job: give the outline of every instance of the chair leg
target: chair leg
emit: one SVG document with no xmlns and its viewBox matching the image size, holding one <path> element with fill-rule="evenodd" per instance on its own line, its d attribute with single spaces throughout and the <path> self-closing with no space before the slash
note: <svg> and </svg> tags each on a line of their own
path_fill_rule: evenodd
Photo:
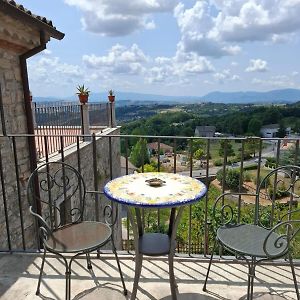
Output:
<svg viewBox="0 0 300 300">
<path fill-rule="evenodd" d="M 207 282 L 211 266 L 213 257 L 217 242 L 217 240 L 215 240 L 211 254 L 211 255 L 208 267 L 206 276 L 203 288 L 203 291 L 206 291 L 207 290 L 206 287 Z"/>
<path fill-rule="evenodd" d="M 46 254 L 46 249 L 44 249 L 44 252 L 42 262 L 40 271 L 38 284 L 36 292 L 36 295 L 39 295 L 40 293 L 40 287 L 42 276 L 44 265 Z"/>
<path fill-rule="evenodd" d="M 124 292 L 123 292 L 125 296 L 127 295 L 127 291 L 124 280 L 123 274 L 121 268 L 120 262 L 117 254 L 116 247 L 115 247 L 113 239 L 112 240 L 112 249 L 116 259 L 119 272 L 123 287 Z"/>
<path fill-rule="evenodd" d="M 87 267 L 90 271 L 92 268 L 92 266 L 90 257 L 90 253 L 86 253 L 87 263 Z"/>
<path fill-rule="evenodd" d="M 66 292 L 67 290 L 66 300 L 70 300 L 71 298 L 71 267 L 73 260 L 79 255 L 77 254 L 71 258 L 69 262 L 69 264 L 67 264 L 66 273 L 66 283 L 67 287 Z"/>
<path fill-rule="evenodd" d="M 171 288 L 172 299 L 175 300 L 177 299 L 176 289 L 177 287 L 174 274 L 174 256 L 171 252 L 168 256 L 169 270 L 170 290 Z"/>
<path fill-rule="evenodd" d="M 247 261 L 248 263 L 248 281 L 247 296 L 247 300 L 252 300 L 253 298 L 253 289 L 255 273 L 256 260 L 253 256 L 253 258 L 251 258 L 251 262 Z"/>
<path fill-rule="evenodd" d="M 66 283 L 65 294 L 65 298 L 66 300 L 70 300 L 70 282 L 71 270 L 70 268 L 73 257 L 71 260 L 69 264 L 68 263 L 67 259 L 61 254 L 59 253 L 56 254 L 64 261 L 65 267 L 65 277 Z"/>
<path fill-rule="evenodd" d="M 142 266 L 143 255 L 139 253 L 135 255 L 135 276 L 134 281 L 133 288 L 131 296 L 131 300 L 135 300 L 137 292 L 138 284 L 141 272 Z"/>
<path fill-rule="evenodd" d="M 291 254 L 289 254 L 289 262 L 290 264 L 293 277 L 294 284 L 297 297 L 297 300 L 300 300 L 299 289 L 298 290 L 297 280 L 294 268 L 293 260 Z"/>
<path fill-rule="evenodd" d="M 70 281 L 71 273 L 68 266 L 67 265 L 65 274 L 66 284 L 66 300 L 70 300 Z"/>
</svg>

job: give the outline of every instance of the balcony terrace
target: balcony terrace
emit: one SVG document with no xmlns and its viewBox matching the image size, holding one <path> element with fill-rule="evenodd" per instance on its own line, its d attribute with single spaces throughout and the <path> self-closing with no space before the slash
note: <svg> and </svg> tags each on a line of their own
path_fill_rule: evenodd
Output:
<svg viewBox="0 0 300 300">
<path fill-rule="evenodd" d="M 44 49 L 51 38 L 61 40 L 65 35 L 56 29 L 50 21 L 33 13 L 12 1 L 1 1 L 0 22 L 0 59 L 1 65 L 0 108 L 0 197 L 0 299 L 64 299 L 65 289 L 65 271 L 62 261 L 51 255 L 47 255 L 40 295 L 35 294 L 41 260 L 41 238 L 37 226 L 28 210 L 26 185 L 31 172 L 44 161 L 62 161 L 73 165 L 84 178 L 88 189 L 101 192 L 105 183 L 121 174 L 121 155 L 125 156 L 125 174 L 129 172 L 129 158 L 132 147 L 140 138 L 147 139 L 148 143 L 157 143 L 157 152 L 153 157 L 156 171 L 180 172 L 203 181 L 210 192 L 197 204 L 187 207 L 183 219 L 185 223 L 177 237 L 178 243 L 175 265 L 175 274 L 181 299 L 246 299 L 247 269 L 245 265 L 230 263 L 230 257 L 222 256 L 222 261 L 213 265 L 208 289 L 212 292 L 202 293 L 202 286 L 214 237 L 210 211 L 215 192 L 222 193 L 226 191 L 225 176 L 229 169 L 240 170 L 238 184 L 234 186 L 239 192 L 254 189 L 260 180 L 260 175 L 281 164 L 281 146 L 287 142 L 279 139 L 240 138 L 224 139 L 223 155 L 217 166 L 213 164 L 213 147 L 222 139 L 184 137 L 122 136 L 115 124 L 114 106 L 111 102 L 103 107 L 99 106 L 89 109 L 88 105 L 72 107 L 54 108 L 32 107 L 26 60 Z M 118 271 L 111 252 L 103 248 L 102 261 L 93 254 L 93 271 L 88 272 L 85 259 L 74 260 L 73 266 L 71 295 L 73 299 L 123 299 Z M 256 268 L 255 299 L 296 299 L 290 272 L 285 260 L 270 265 Z M 171 299 L 166 257 L 144 259 L 137 299 Z M 125 214 L 119 212 L 113 236 L 120 255 L 121 263 L 130 297 L 134 274 L 134 256 L 131 252 L 131 237 L 130 227 Z M 90 220 L 103 221 L 102 209 L 110 202 L 103 194 L 88 197 L 84 218 Z M 148 230 L 164 230 L 165 220 L 164 211 L 157 209 L 150 215 L 142 215 Z M 247 221 L 253 221 L 253 203 L 244 197 L 225 199 L 238 204 L 237 215 L 240 220 L 246 206 Z M 96 132 L 91 130 L 88 120 L 100 115 L 99 110 L 103 113 L 100 121 L 105 121 L 107 128 Z M 291 140 L 294 148 L 288 160 L 292 164 L 299 164 L 299 139 Z M 204 155 L 197 166 L 194 157 L 194 141 L 202 141 Z M 230 142 L 238 144 L 239 160 L 229 164 L 229 146 Z M 161 142 L 173 147 L 172 158 L 162 159 L 160 151 Z M 66 205 L 73 206 L 64 194 L 57 206 L 63 220 Z M 255 167 L 251 186 L 245 186 L 245 167 Z M 270 148 L 274 160 L 265 168 L 266 148 Z M 256 154 L 250 153 L 251 159 L 246 159 L 246 147 L 249 141 Z M 212 185 L 219 170 L 223 179 L 219 185 Z M 287 203 L 286 199 L 280 198 L 283 209 L 296 203 Z M 145 172 L 145 161 L 142 155 L 139 171 Z M 296 261 L 296 273 L 300 276 L 299 261 Z M 35 204 L 41 209 L 41 201 L 37 200 Z M 300 257 L 298 246 L 296 256 Z M 122 240 L 122 228 L 125 233 Z M 51 213 L 49 219 L 53 222 Z"/>
<path fill-rule="evenodd" d="M 0 175 L 1 179 L 0 190 L 1 216 L 0 292 L 0 299 L 63 299 L 65 287 L 64 274 L 64 265 L 51 254 L 46 261 L 40 297 L 35 296 L 41 258 L 39 253 L 38 236 L 28 212 L 26 197 L 26 182 L 29 175 L 26 161 L 17 149 L 34 137 L 29 135 L 7 135 L 0 136 L 2 148 L 0 150 Z M 208 285 L 208 294 L 202 291 L 203 284 L 211 250 L 212 234 L 210 227 L 209 204 L 211 200 L 208 196 L 202 199 L 203 205 L 201 219 L 193 220 L 194 204 L 186 209 L 188 226 L 185 239 L 178 244 L 174 268 L 179 292 L 179 299 L 246 299 L 247 281 L 247 265 L 233 263 L 232 258 L 227 256 L 215 256 L 218 263 L 213 264 Z M 69 145 L 66 149 L 60 145 L 60 150 L 48 155 L 46 150 L 45 156 L 37 162 L 61 160 L 71 163 L 82 173 L 87 181 L 88 189 L 101 191 L 104 184 L 110 179 L 120 175 L 121 170 L 120 159 L 121 151 L 125 158 L 125 173 L 128 173 L 129 147 L 132 140 L 136 141 L 141 137 L 120 135 L 117 128 L 108 128 L 101 133 L 94 134 L 84 143 L 84 136 L 77 136 L 75 144 Z M 213 138 L 174 137 L 159 137 L 143 136 L 142 138 L 159 143 L 165 141 L 172 142 L 174 154 L 170 172 L 177 172 L 177 154 L 182 152 L 176 145 L 185 140 L 186 145 L 191 145 L 196 140 L 204 140 L 207 147 L 204 166 L 195 166 L 192 153 L 187 152 L 187 168 L 179 171 L 197 178 L 207 184 L 210 192 L 217 171 L 221 170 L 225 174 L 229 168 L 236 168 L 243 174 L 245 166 L 256 166 L 255 172 L 257 177 L 268 170 L 263 164 L 268 147 L 264 148 L 263 143 L 269 143 L 270 139 L 257 139 L 259 145 L 256 157 L 250 160 L 244 160 L 243 150 L 248 139 L 225 139 L 228 143 L 237 140 L 241 147 L 241 159 L 235 166 L 227 165 L 226 148 L 222 166 L 212 166 L 210 155 L 210 145 L 221 140 Z M 104 250 L 100 260 L 93 254 L 93 272 L 87 271 L 85 259 L 75 260 L 72 278 L 72 299 L 124 299 L 121 283 L 114 258 L 109 250 Z M 255 299 L 296 299 L 290 268 L 285 260 L 267 265 L 258 266 L 254 288 Z M 136 299 L 171 299 L 167 259 L 163 257 L 145 258 Z M 131 237 L 129 224 L 126 220 L 126 214 L 120 214 L 115 237 L 121 260 L 121 264 L 130 297 L 134 275 L 134 257 L 131 246 Z M 90 197 L 88 216 L 91 220 L 101 220 L 101 203 L 107 201 L 103 194 L 99 197 Z M 275 139 L 276 147 L 270 150 L 274 153 L 275 165 L 279 165 L 283 140 Z M 299 149 L 299 140 L 291 140 L 294 146 L 294 156 L 292 162 L 297 164 Z M 242 214 L 242 207 L 246 205 L 247 199 L 237 198 L 233 200 L 239 204 L 239 214 Z M 163 213 L 156 209 L 155 216 L 158 225 L 163 222 Z M 165 167 L 160 155 L 156 155 L 158 171 Z M 46 135 L 41 138 L 45 150 L 52 135 Z M 296 274 L 300 277 L 300 263 L 296 259 Z M 198 240 L 196 247 L 193 236 L 199 228 Z M 242 190 L 244 182 L 241 175 L 238 190 Z M 221 192 L 226 190 L 224 181 L 219 187 Z M 121 240 L 121 227 L 123 227 L 123 244 Z M 57 141 L 62 141 L 65 137 L 60 135 Z M 140 168 L 143 172 L 144 165 Z"/>
<path fill-rule="evenodd" d="M 247 279 L 247 266 L 223 261 L 213 265 L 207 292 L 202 291 L 208 260 L 202 257 L 189 257 L 180 255 L 175 258 L 175 275 L 178 286 L 178 299 L 187 300 L 205 300 L 220 299 L 225 300 L 246 299 Z M 16 253 L 12 255 L 6 254 L 0 254 L 0 300 L 23 299 L 37 299 L 58 300 L 64 298 L 65 285 L 64 276 L 64 266 L 62 262 L 50 255 L 45 265 L 40 297 L 35 295 L 36 286 L 38 279 L 41 256 L 34 254 L 24 254 Z M 120 253 L 121 264 L 129 294 L 126 298 L 122 293 L 122 286 L 114 257 L 108 253 L 103 254 L 100 259 L 92 255 L 93 271 L 87 271 L 85 259 L 77 259 L 73 266 L 72 289 L 72 299 L 129 299 L 134 277 L 134 266 L 133 255 Z M 289 265 L 266 265 L 257 268 L 257 279 L 255 283 L 254 299 L 296 299 Z M 158 257 L 144 260 L 137 296 L 137 299 L 143 300 L 150 299 L 171 300 L 168 272 L 168 265 L 166 257 Z M 300 265 L 296 269 L 296 274 L 300 276 Z"/>
</svg>

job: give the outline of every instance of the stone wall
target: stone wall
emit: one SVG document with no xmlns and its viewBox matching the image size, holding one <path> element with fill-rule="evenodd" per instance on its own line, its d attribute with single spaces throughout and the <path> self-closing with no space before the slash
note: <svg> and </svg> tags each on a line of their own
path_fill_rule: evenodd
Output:
<svg viewBox="0 0 300 300">
<path fill-rule="evenodd" d="M 18 146 L 17 157 L 18 163 L 17 168 L 19 171 L 19 190 L 21 197 L 20 204 L 18 200 L 18 189 L 16 171 L 12 149 L 12 139 L 7 137 L 0 137 L 0 144 L 3 169 L 5 194 L 4 198 L 1 182 L 0 185 L 0 250 L 8 250 L 8 244 L 4 208 L 4 199 L 6 199 L 8 220 L 9 220 L 9 233 L 12 250 L 19 250 L 23 248 L 20 210 L 22 211 L 24 230 L 24 235 L 25 245 L 27 249 L 32 249 L 37 247 L 36 240 L 36 230 L 33 219 L 28 210 L 29 206 L 27 199 L 26 190 L 27 181 L 30 175 L 29 168 L 29 161 L 25 150 L 23 157 L 20 149 L 22 145 L 26 150 L 27 139 L 23 137 L 16 137 L 15 141 Z M 98 191 L 102 192 L 104 184 L 111 179 L 110 168 L 109 140 L 106 134 L 110 133 L 115 134 L 119 134 L 119 129 L 106 129 L 102 135 L 97 135 L 95 139 L 95 145 L 96 169 L 94 169 L 93 158 L 94 154 L 92 142 L 81 142 L 79 151 L 77 151 L 76 145 L 70 146 L 64 151 L 64 161 L 78 170 L 78 159 L 79 157 L 81 173 L 85 181 L 87 190 L 95 190 L 94 173 L 96 174 L 96 179 L 98 186 Z M 84 220 L 96 221 L 96 207 L 98 207 L 98 220 L 104 222 L 104 207 L 110 203 L 103 194 L 98 196 L 87 194 L 85 207 Z M 113 178 L 120 176 L 120 143 L 119 138 L 112 138 L 112 164 Z M 121 250 L 121 222 L 120 213 L 121 209 L 119 209 L 116 226 L 114 228 L 114 238 L 117 248 Z M 61 154 L 50 156 L 50 161 L 61 161 Z M 79 195 L 75 195 L 72 206 L 78 204 Z M 111 249 L 111 245 L 107 245 L 104 249 Z M 41 193 L 47 199 L 47 193 Z M 47 216 L 48 211 L 45 210 Z"/>
<path fill-rule="evenodd" d="M 10 243 L 11 250 L 19 250 L 23 248 L 21 222 L 21 216 L 23 216 L 24 239 L 26 249 L 36 247 L 35 238 L 35 228 L 32 217 L 29 215 L 27 198 L 26 197 L 26 183 L 30 173 L 28 142 L 28 138 L 24 137 L 15 137 L 15 151 L 13 150 L 13 137 L 2 136 L 2 122 L 0 122 L 0 162 L 2 165 L 3 174 L 0 173 L 0 250 L 10 250 L 9 247 L 7 231 L 9 231 Z M 40 35 L 38 30 L 0 12 L 0 83 L 4 117 L 4 121 L 7 135 L 27 133 L 27 127 L 24 102 L 24 98 L 19 59 L 20 55 L 40 44 Z M 110 176 L 109 171 L 108 139 L 97 137 L 96 147 L 97 151 L 97 175 L 99 183 L 99 189 L 101 189 Z M 88 189 L 94 189 L 92 151 L 92 147 L 91 143 L 82 143 L 80 147 L 80 152 L 82 172 L 87 184 Z M 120 171 L 120 165 L 119 140 L 113 140 L 113 176 L 118 176 Z M 88 195 L 86 210 L 86 218 L 91 219 L 95 219 L 95 200 Z M 65 161 L 76 166 L 77 160 L 76 151 L 69 149 L 65 154 Z M 104 207 L 105 199 L 102 199 L 99 206 L 99 210 Z M 6 216 L 10 224 L 8 229 L 6 225 Z M 120 236 L 120 226 L 116 234 Z M 99 220 L 103 219 L 102 213 Z M 46 42 L 50 39 L 46 36 Z M 15 166 L 15 158 L 18 162 Z"/>
<path fill-rule="evenodd" d="M 27 132 L 27 128 L 25 111 L 23 90 L 19 60 L 20 50 L 29 49 L 34 43 L 34 36 L 31 41 L 27 42 L 25 38 L 19 40 L 21 29 L 21 24 L 17 24 L 15 35 L 12 21 L 0 14 L 0 83 L 4 117 L 4 121 L 7 134 L 22 134 Z M 9 229 L 12 249 L 23 249 L 21 229 L 20 213 L 24 214 L 24 222 L 25 238 L 26 238 L 32 223 L 29 218 L 27 201 L 23 201 L 24 195 L 25 179 L 28 178 L 30 169 L 29 160 L 28 142 L 26 138 L 20 138 L 16 139 L 16 151 L 18 162 L 19 191 L 23 199 L 19 204 L 18 197 L 18 187 L 16 183 L 16 170 L 14 160 L 12 139 L 5 137 L 0 137 L 0 148 L 3 167 L 6 203 L 7 207 L 7 216 L 9 220 Z M 0 249 L 9 249 L 6 231 L 7 231 L 5 219 L 3 192 L 2 184 L 0 182 Z M 29 36 L 30 32 L 26 32 L 23 25 L 23 30 L 25 35 Z M 0 122 L 0 134 L 2 134 L 2 122 Z M 7 44 L 2 43 L 5 36 Z M 38 34 L 35 42 L 39 41 Z"/>
<path fill-rule="evenodd" d="M 0 250 L 9 250 L 5 213 L 5 202 L 9 226 L 9 232 L 11 245 L 11 249 L 23 249 L 22 238 L 22 231 L 20 215 L 23 215 L 23 220 L 25 235 L 25 239 L 28 239 L 29 234 L 32 223 L 31 217 L 29 215 L 28 206 L 25 195 L 26 179 L 29 175 L 29 161 L 27 149 L 27 139 L 23 137 L 16 138 L 16 152 L 18 163 L 17 168 L 15 165 L 12 138 L 4 137 L 0 137 L 0 147 L 3 176 L 0 183 Z M 21 197 L 19 202 L 18 192 L 21 196 Z M 2 187 L 2 179 L 4 184 Z"/>
<path fill-rule="evenodd" d="M 24 103 L 23 87 L 21 76 L 19 56 L 23 53 L 39 45 L 40 40 L 39 31 L 1 12 L 0 13 L 0 81 L 1 95 L 3 107 L 4 121 L 7 134 L 22 134 L 27 132 L 27 127 Z M 7 213 L 10 227 L 9 230 L 12 249 L 22 249 L 20 213 L 24 216 L 24 220 L 25 240 L 31 235 L 30 230 L 32 222 L 28 215 L 28 207 L 24 192 L 26 181 L 29 175 L 29 155 L 27 138 L 16 138 L 16 153 L 18 162 L 17 171 L 17 175 L 14 160 L 12 138 L 4 137 L 0 137 L 0 145 L 1 159 L 3 167 L 3 179 L 5 195 L 3 195 L 2 181 L 0 181 L 0 249 L 8 249 L 7 231 L 4 211 L 5 206 L 4 199 L 6 199 Z M 0 122 L 0 135 L 3 133 L 2 128 L 2 122 Z M 21 195 L 21 201 L 18 200 L 18 191 Z M 17 183 L 19 183 L 19 191 Z M 19 180 L 16 180 L 17 176 Z"/>
</svg>

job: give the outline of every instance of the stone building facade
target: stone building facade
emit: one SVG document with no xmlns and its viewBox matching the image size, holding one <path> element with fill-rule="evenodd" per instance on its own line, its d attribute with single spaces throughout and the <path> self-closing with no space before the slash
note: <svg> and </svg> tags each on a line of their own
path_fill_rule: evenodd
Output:
<svg viewBox="0 0 300 300">
<path fill-rule="evenodd" d="M 24 196 L 25 182 L 29 175 L 32 168 L 32 160 L 30 160 L 30 150 L 28 139 L 23 137 L 16 138 L 8 137 L 6 135 L 31 133 L 28 124 L 28 112 L 29 90 L 26 63 L 26 58 L 42 50 L 51 37 L 61 39 L 64 35 L 55 29 L 52 25 L 52 23 L 44 18 L 34 15 L 22 6 L 19 6 L 13 1 L 0 0 L 0 136 L 0 162 L 1 166 L 0 183 L 0 248 L 9 250 L 14 249 L 20 249 L 24 248 L 24 244 L 21 240 L 28 240 L 33 233 L 26 229 L 31 227 L 32 220 L 28 215 L 28 206 Z M 24 235 L 22 239 L 21 237 L 22 227 L 24 227 Z M 22 226 L 21 226 L 20 215 L 23 215 Z M 19 161 L 15 165 L 15 157 Z M 26 94 L 27 96 L 27 108 L 26 105 Z M 21 197 L 17 197 L 20 193 Z"/>
<path fill-rule="evenodd" d="M 31 172 L 37 164 L 33 138 L 19 136 L 23 134 L 34 134 L 33 127 L 29 88 L 27 72 L 26 59 L 36 54 L 46 48 L 46 44 L 51 38 L 62 39 L 65 35 L 54 28 L 52 22 L 42 17 L 34 15 L 23 7 L 10 0 L 0 0 L 0 250 L 12 250 L 30 249 L 35 247 L 35 229 L 32 218 L 29 214 L 26 193 L 26 184 Z M 112 154 L 109 156 L 108 138 L 96 136 L 97 178 L 100 189 L 110 177 L 109 158 L 113 157 L 113 164 L 114 176 L 120 175 L 120 162 L 119 143 L 118 139 L 112 139 Z M 80 143 L 80 152 L 82 172 L 87 184 L 87 189 L 94 189 L 94 171 L 92 157 L 93 148 L 91 142 Z M 95 200 L 90 198 L 87 203 L 86 210 L 86 217 L 93 220 L 95 213 Z M 76 167 L 76 151 L 67 148 L 65 155 L 65 161 Z M 107 201 L 103 198 L 99 203 L 99 220 L 103 219 L 100 211 Z M 118 132 L 117 128 L 106 131 L 106 133 L 113 132 Z M 58 156 L 51 159 L 60 159 Z M 116 233 L 120 232 L 120 226 Z M 116 244 L 120 245 L 120 241 Z"/>
</svg>

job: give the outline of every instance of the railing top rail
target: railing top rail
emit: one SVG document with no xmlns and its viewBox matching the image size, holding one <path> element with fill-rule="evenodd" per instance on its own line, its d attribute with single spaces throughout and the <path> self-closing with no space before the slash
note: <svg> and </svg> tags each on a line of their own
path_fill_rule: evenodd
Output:
<svg viewBox="0 0 300 300">
<path fill-rule="evenodd" d="M 171 136 L 149 135 L 136 135 L 114 134 L 106 134 L 105 137 L 127 138 L 135 138 L 139 137 L 144 138 L 153 138 L 174 139 L 190 139 L 219 140 L 241 140 L 239 141 L 246 140 L 254 140 L 252 139 L 267 141 L 283 141 L 281 140 L 290 141 L 300 141 L 300 137 L 298 138 L 294 137 L 290 138 L 272 138 L 250 137 L 206 137 L 184 136 Z M 0 137 L 31 137 L 43 136 L 45 135 L 23 134 L 8 134 L 6 135 L 0 134 Z M 71 135 L 68 134 L 68 136 L 90 137 L 95 134 L 87 135 L 77 134 Z M 52 137 L 57 137 L 64 136 L 67 134 L 47 134 L 47 136 Z"/>
<path fill-rule="evenodd" d="M 33 102 L 37 108 L 43 107 L 41 108 L 48 107 L 59 107 L 63 106 L 78 105 L 78 106 L 82 105 L 82 104 L 76 101 L 72 101 L 68 102 L 60 101 L 62 102 Z M 109 103 L 105 102 L 89 102 L 90 105 L 106 105 Z"/>
</svg>

